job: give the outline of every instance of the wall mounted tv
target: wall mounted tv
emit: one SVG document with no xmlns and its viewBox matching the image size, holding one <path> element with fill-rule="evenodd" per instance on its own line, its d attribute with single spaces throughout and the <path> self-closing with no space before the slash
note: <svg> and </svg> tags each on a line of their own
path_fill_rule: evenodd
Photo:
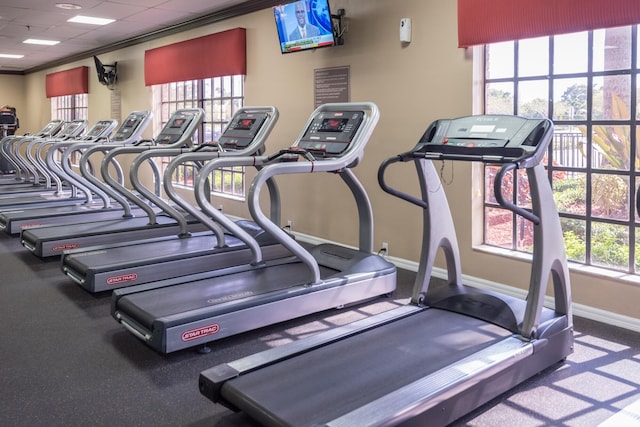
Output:
<svg viewBox="0 0 640 427">
<path fill-rule="evenodd" d="M 275 6 L 273 8 L 280 45 L 281 53 L 287 53 L 337 45 L 337 41 L 333 29 L 331 11 L 327 0 L 301 0 L 298 1 Z"/>
</svg>

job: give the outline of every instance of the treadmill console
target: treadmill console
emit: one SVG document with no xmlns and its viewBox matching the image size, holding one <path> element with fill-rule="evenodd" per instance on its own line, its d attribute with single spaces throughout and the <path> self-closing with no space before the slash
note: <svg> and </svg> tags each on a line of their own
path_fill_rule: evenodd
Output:
<svg viewBox="0 0 640 427">
<path fill-rule="evenodd" d="M 117 125 L 117 121 L 113 120 L 103 120 L 97 122 L 93 127 L 86 132 L 82 139 L 87 141 L 91 141 L 95 140 L 99 138 L 108 136 L 116 125 Z"/>
<path fill-rule="evenodd" d="M 50 122 L 45 126 L 45 127 L 38 132 L 35 136 L 40 137 L 46 137 L 55 135 L 56 133 L 60 131 L 60 130 L 64 124 L 65 123 L 61 120 L 54 120 Z"/>
<path fill-rule="evenodd" d="M 0 125 L 16 126 L 17 124 L 17 120 L 16 116 L 14 112 L 6 111 L 0 111 Z"/>
<path fill-rule="evenodd" d="M 65 139 L 73 138 L 78 136 L 82 133 L 86 126 L 86 120 L 73 120 L 75 121 L 68 122 L 60 132 L 56 136 L 57 138 L 61 139 Z"/>
<path fill-rule="evenodd" d="M 235 116 L 225 129 L 218 141 L 219 145 L 226 149 L 243 149 L 250 145 L 260 130 L 268 115 L 265 113 L 240 113 Z"/>
<path fill-rule="evenodd" d="M 116 132 L 112 140 L 117 142 L 121 141 L 125 141 L 131 139 L 137 133 L 139 133 L 141 125 L 146 122 L 150 114 L 149 112 L 131 112 L 123 122 L 119 129 Z"/>
<path fill-rule="evenodd" d="M 195 127 L 198 126 L 197 113 L 196 111 L 190 111 L 180 110 L 173 114 L 163 128 L 160 133 L 155 139 L 157 144 L 168 145 L 174 144 L 186 136 L 190 138 L 191 134 L 195 131 Z"/>
<path fill-rule="evenodd" d="M 553 123 L 547 119 L 530 119 L 518 116 L 498 115 L 477 115 L 448 120 L 438 120 L 429 126 L 414 151 L 422 153 L 429 158 L 481 161 L 489 163 L 518 163 L 520 167 L 526 167 L 540 163 L 553 134 Z"/>
<path fill-rule="evenodd" d="M 315 153 L 321 153 L 325 155 L 337 155 L 342 153 L 348 148 L 364 118 L 364 112 L 360 111 L 324 111 L 313 117 L 310 124 L 297 145 L 299 147 Z"/>
</svg>

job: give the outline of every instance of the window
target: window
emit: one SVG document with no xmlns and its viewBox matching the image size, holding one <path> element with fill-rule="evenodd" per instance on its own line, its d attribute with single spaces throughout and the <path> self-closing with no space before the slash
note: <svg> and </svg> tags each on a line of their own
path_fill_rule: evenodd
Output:
<svg viewBox="0 0 640 427">
<path fill-rule="evenodd" d="M 57 120 L 69 121 L 76 120 L 86 120 L 88 116 L 88 94 L 83 94 L 69 95 L 53 97 L 51 99 L 51 120 Z"/>
<path fill-rule="evenodd" d="M 200 130 L 194 136 L 194 144 L 201 144 L 216 141 L 235 112 L 243 106 L 244 100 L 243 82 L 244 76 L 236 75 L 189 81 L 168 83 L 153 86 L 153 91 L 155 110 L 154 116 L 156 121 L 154 127 L 156 135 L 167 121 L 172 113 L 183 108 L 202 108 L 206 111 L 205 118 Z M 212 193 L 229 197 L 244 198 L 244 167 L 232 167 L 215 171 L 211 177 Z M 193 186 L 194 180 L 197 170 L 193 164 L 185 164 L 173 175 L 173 182 L 179 185 L 188 186 Z M 163 162 L 163 170 L 171 159 L 165 158 Z"/>
<path fill-rule="evenodd" d="M 88 95 L 85 93 L 81 94 L 69 95 L 53 97 L 51 99 L 51 120 L 57 120 L 69 121 L 78 120 L 87 120 L 88 114 Z M 80 153 L 76 151 L 70 155 L 70 161 L 73 166 L 79 166 Z M 57 161 L 61 161 L 61 155 L 58 151 L 55 155 Z"/>
<path fill-rule="evenodd" d="M 638 148 L 640 111 L 639 26 L 614 28 L 486 45 L 484 51 L 484 107 L 486 113 L 516 114 L 528 117 L 550 117 L 555 123 L 554 137 L 545 160 L 560 215 L 569 259 L 582 264 L 633 274 L 640 274 L 640 218 L 636 209 L 636 200 L 640 179 L 640 152 Z M 485 188 L 484 209 L 485 221 L 484 244 L 530 253 L 532 235 L 531 224 L 496 205 L 490 180 L 497 168 L 489 166 L 485 168 Z M 523 207 L 529 206 L 526 173 L 511 174 L 502 192 Z"/>
</svg>

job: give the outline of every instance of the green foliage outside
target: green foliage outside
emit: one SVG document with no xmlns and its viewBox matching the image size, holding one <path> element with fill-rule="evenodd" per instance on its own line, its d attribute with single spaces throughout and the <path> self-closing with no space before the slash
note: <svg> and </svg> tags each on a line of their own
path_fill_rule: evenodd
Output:
<svg viewBox="0 0 640 427">
<path fill-rule="evenodd" d="M 590 136 L 593 148 L 602 155 L 603 161 L 597 168 L 625 171 L 634 167 L 640 170 L 640 152 L 635 159 L 631 159 L 629 126 L 606 125 L 594 125 Z M 624 226 L 593 221 L 591 232 L 591 262 L 596 265 L 606 266 L 618 270 L 627 270 L 629 261 L 629 229 Z M 593 174 L 591 178 L 592 192 L 592 214 L 602 217 L 613 218 L 626 214 L 627 204 L 629 197 L 629 184 L 620 175 L 610 174 Z M 574 213 L 580 215 L 585 212 L 585 191 L 586 185 L 584 176 L 579 178 L 554 179 L 554 195 L 559 211 Z M 586 221 L 563 218 L 563 232 L 568 258 L 580 262 L 586 262 Z M 585 119 L 581 116 L 586 109 L 587 88 L 583 85 L 573 85 L 566 90 L 560 101 L 554 106 L 554 110 L 568 112 L 560 116 L 576 120 Z M 495 110 L 507 110 L 512 104 L 513 97 L 511 93 L 500 91 L 490 91 L 488 103 Z M 611 116 L 613 120 L 629 118 L 628 106 L 617 94 L 611 93 Z M 520 107 L 519 114 L 528 117 L 540 117 L 541 105 L 547 100 L 535 99 Z M 637 235 L 635 245 L 635 270 L 640 269 L 640 239 Z M 594 88 L 594 97 L 601 104 L 603 94 L 595 92 L 603 89 Z M 580 130 L 587 139 L 586 127 L 579 126 Z M 581 154 L 586 157 L 586 153 L 581 149 Z"/>
</svg>

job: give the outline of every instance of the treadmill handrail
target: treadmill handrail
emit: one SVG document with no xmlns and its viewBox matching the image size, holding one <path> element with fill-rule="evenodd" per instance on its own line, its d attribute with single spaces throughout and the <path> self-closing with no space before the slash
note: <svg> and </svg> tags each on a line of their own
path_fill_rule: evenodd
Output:
<svg viewBox="0 0 640 427">
<path fill-rule="evenodd" d="M 20 142 L 17 147 L 17 152 L 19 153 L 23 152 L 25 155 L 20 157 L 30 166 L 33 174 L 38 177 L 35 182 L 39 183 L 41 176 L 45 181 L 45 189 L 52 189 L 52 177 L 36 160 L 32 152 L 33 148 L 38 144 L 42 144 L 46 139 L 37 137 Z"/>
<path fill-rule="evenodd" d="M 334 103 L 321 105 L 312 113 L 293 147 L 302 139 L 316 116 L 322 112 L 335 110 L 340 111 L 364 111 L 364 119 L 354 135 L 350 145 L 344 153 L 338 157 L 326 158 L 318 161 L 288 162 L 281 162 L 265 165 L 254 178 L 251 184 L 247 200 L 250 213 L 255 222 L 287 248 L 307 266 L 312 276 L 311 284 L 319 284 L 321 280 L 318 262 L 309 252 L 277 225 L 270 221 L 260 208 L 260 192 L 265 183 L 277 175 L 337 171 L 357 165 L 364 154 L 364 148 L 372 133 L 379 118 L 379 111 L 375 103 L 368 102 L 364 103 Z"/>
<path fill-rule="evenodd" d="M 54 138 L 43 141 L 36 149 L 35 161 L 41 166 L 42 170 L 49 174 L 56 184 L 56 194 L 63 195 L 63 179 L 69 183 L 71 188 L 71 197 L 78 197 L 78 188 L 72 180 L 68 180 L 69 177 L 53 159 L 53 156 L 49 157 L 42 153 L 47 149 L 47 153 L 60 142 L 67 141 L 80 135 L 86 127 L 88 122 L 87 120 L 74 120 L 65 124 L 64 128 L 59 131 Z M 91 201 L 92 195 L 86 193 L 87 188 L 84 188 L 85 198 L 87 203 Z"/>
<path fill-rule="evenodd" d="M 90 204 L 93 200 L 93 195 L 92 188 L 90 188 L 72 175 L 68 173 L 67 169 L 64 168 L 63 163 L 57 164 L 54 158 L 55 153 L 59 151 L 64 155 L 65 150 L 71 144 L 68 142 L 58 142 L 49 144 L 49 147 L 45 155 L 45 161 L 56 179 L 56 183 L 60 182 L 60 190 L 62 187 L 62 181 L 63 179 L 70 184 L 73 188 L 82 190 L 85 200 L 84 204 Z M 75 192 L 74 190 L 73 197 L 75 197 Z M 96 191 L 95 194 L 99 194 Z"/>
<path fill-rule="evenodd" d="M 141 135 L 149 124 L 153 116 L 152 112 L 148 110 L 142 110 L 138 111 L 134 111 L 127 116 L 119 129 L 129 129 L 130 118 L 140 119 L 134 129 L 128 133 L 128 137 L 123 139 L 113 140 L 108 139 L 85 150 L 80 159 L 79 164 L 79 168 L 83 177 L 96 186 L 101 189 L 119 203 L 124 211 L 123 217 L 128 218 L 132 217 L 132 210 L 130 205 L 126 198 L 106 183 L 98 179 L 93 173 L 94 168 L 91 165 L 90 158 L 94 153 L 101 152 L 105 153 L 116 147 L 130 145 L 135 143 L 140 140 Z M 119 182 L 124 182 L 123 172 L 118 162 L 114 160 L 110 165 L 116 169 Z M 116 136 L 120 133 L 117 131 Z"/>
<path fill-rule="evenodd" d="M 147 215 L 149 219 L 149 224 L 156 224 L 156 214 L 153 209 L 131 191 L 124 186 L 113 180 L 108 171 L 108 164 L 117 156 L 124 154 L 140 154 L 149 149 L 157 150 L 158 145 L 138 145 L 134 146 L 120 147 L 110 151 L 106 154 L 101 164 L 101 173 L 104 180 L 110 185 L 133 203 L 140 207 Z M 163 145 L 163 148 L 176 148 L 184 146 L 188 147 L 191 143 L 191 137 L 203 121 L 205 111 L 200 108 L 189 108 L 175 111 L 170 118 L 179 114 L 189 114 L 193 115 L 193 119 L 178 140 L 170 144 Z M 149 201 L 159 207 L 163 202 L 159 195 L 153 194 L 145 190 L 143 185 L 137 180 L 137 176 L 131 181 L 134 188 L 145 195 Z M 149 160 L 155 175 L 155 182 L 159 194 L 160 178 L 157 166 L 152 160 Z"/>
<path fill-rule="evenodd" d="M 133 161 L 130 168 L 130 179 L 134 187 L 166 213 L 177 221 L 180 228 L 179 236 L 188 236 L 189 232 L 187 231 L 188 225 L 184 215 L 168 203 L 150 192 L 141 182 L 139 178 L 139 169 L 144 161 L 149 160 L 153 157 L 174 157 L 181 154 L 193 152 L 201 150 L 202 145 L 194 148 L 185 147 L 160 148 L 140 153 Z M 231 151 L 227 152 L 221 151 L 219 146 L 214 146 L 216 152 L 218 156 L 232 155 L 240 155 L 245 153 L 248 155 L 257 150 L 263 145 L 264 139 L 269 134 L 274 122 L 270 121 L 266 126 L 261 127 L 260 132 L 253 140 L 258 144 L 251 144 L 243 150 L 237 152 Z M 189 203 L 183 200 L 177 201 L 179 197 L 175 191 L 172 191 L 173 198 L 172 199 L 184 209 L 196 217 L 215 233 L 218 238 L 218 246 L 224 246 L 224 235 L 223 231 L 206 217 L 191 209 Z M 254 107 L 252 108 L 242 108 L 235 112 L 236 115 L 251 112 L 263 112 L 268 114 L 277 122 L 278 114 L 276 107 Z M 164 173 L 163 182 L 171 181 L 173 174 L 175 168 L 171 168 L 171 174 Z"/>
<path fill-rule="evenodd" d="M 427 210 L 428 206 L 427 203 L 423 200 L 410 195 L 407 193 L 394 189 L 387 184 L 384 175 L 386 170 L 391 164 L 408 161 L 407 156 L 399 155 L 383 161 L 378 170 L 378 182 L 382 190 L 389 194 L 397 197 L 422 208 Z"/>
<path fill-rule="evenodd" d="M 76 151 L 82 154 L 83 150 L 96 144 L 103 138 L 108 138 L 117 125 L 117 120 L 102 120 L 96 123 L 104 125 L 107 124 L 100 133 L 90 137 L 84 137 L 80 139 L 66 141 L 57 145 L 58 149 L 63 149 L 61 157 L 60 165 L 67 175 L 78 184 L 80 188 L 84 187 L 85 194 L 89 191 L 94 193 L 99 196 L 105 209 L 111 207 L 111 201 L 108 194 L 100 187 L 76 172 L 71 167 L 71 155 Z M 94 128 L 88 132 L 90 136 L 96 127 L 94 124 Z"/>
<path fill-rule="evenodd" d="M 187 221 L 184 215 L 164 200 L 152 192 L 141 183 L 139 176 L 139 169 L 142 164 L 146 162 L 153 163 L 153 157 L 172 157 L 185 152 L 189 148 L 183 147 L 176 148 L 156 148 L 138 154 L 132 162 L 129 171 L 129 178 L 134 188 L 163 211 L 177 221 L 180 228 L 179 236 L 183 237 L 189 235 Z M 160 185 L 157 181 L 155 185 Z M 160 178 L 158 174 L 157 179 Z"/>
<path fill-rule="evenodd" d="M 198 209 L 179 195 L 173 184 L 172 179 L 175 170 L 181 165 L 187 162 L 192 162 L 199 164 L 211 159 L 228 158 L 233 162 L 233 166 L 243 166 L 236 164 L 239 158 L 248 159 L 256 159 L 255 155 L 263 150 L 264 143 L 278 119 L 279 115 L 278 109 L 272 106 L 265 107 L 248 107 L 239 109 L 235 116 L 248 113 L 267 113 L 268 119 L 262 125 L 250 144 L 245 149 L 224 151 L 219 146 L 215 146 L 213 151 L 198 151 L 200 147 L 179 156 L 170 162 L 165 170 L 163 181 L 165 190 L 169 198 L 197 218 L 215 234 L 218 247 L 223 247 L 225 243 L 225 236 L 220 224 L 246 244 L 252 252 L 252 265 L 257 265 L 262 262 L 262 255 L 260 247 L 256 240 L 243 229 L 211 205 L 205 192 L 202 188 L 207 186 L 198 186 L 202 182 L 208 182 L 209 172 L 202 170 L 207 168 L 207 164 L 203 165 L 197 175 L 194 185 L 194 196 L 201 209 Z M 273 182 L 270 188 L 271 204 L 277 204 L 278 213 L 280 202 L 277 188 Z"/>
<path fill-rule="evenodd" d="M 227 166 L 255 166 L 259 165 L 265 160 L 265 156 L 231 158 L 230 157 L 213 160 L 208 163 L 201 169 L 196 178 L 194 186 L 195 199 L 204 212 L 203 206 L 207 204 L 205 190 L 210 173 L 215 169 Z M 262 252 L 260 246 L 254 238 L 243 229 L 221 212 L 215 209 L 207 209 L 208 213 L 212 215 L 216 222 L 220 224 L 245 243 L 251 251 L 253 257 L 252 264 L 258 264 L 262 262 Z"/>
<path fill-rule="evenodd" d="M 0 142 L 0 152 L 7 160 L 11 165 L 15 171 L 15 177 L 14 177 L 16 181 L 26 181 L 27 178 L 22 175 L 26 174 L 21 165 L 16 162 L 10 149 L 12 141 L 16 139 L 16 136 L 12 135 L 4 136 Z"/>
<path fill-rule="evenodd" d="M 34 138 L 28 146 L 25 153 L 28 160 L 45 178 L 47 183 L 47 188 L 51 188 L 51 180 L 56 181 L 56 194 L 60 194 L 62 191 L 62 183 L 54 173 L 47 169 L 48 167 L 41 157 L 41 150 L 45 142 L 57 140 L 59 135 L 61 135 L 76 122 L 69 122 L 61 121 L 58 127 L 52 129 L 48 134 L 46 133 L 40 138 Z M 35 157 L 33 154 L 32 149 L 36 142 L 38 143 Z M 86 126 L 86 121 L 79 121 L 84 123 Z M 71 196 L 76 197 L 75 192 Z"/>
<path fill-rule="evenodd" d="M 495 198 L 499 205 L 515 213 L 532 222 L 537 226 L 540 222 L 540 218 L 536 215 L 525 209 L 505 199 L 502 192 L 503 184 L 506 174 L 510 171 L 517 169 L 518 165 L 515 163 L 507 163 L 500 168 L 494 179 L 494 186 L 493 186 Z"/>
</svg>

